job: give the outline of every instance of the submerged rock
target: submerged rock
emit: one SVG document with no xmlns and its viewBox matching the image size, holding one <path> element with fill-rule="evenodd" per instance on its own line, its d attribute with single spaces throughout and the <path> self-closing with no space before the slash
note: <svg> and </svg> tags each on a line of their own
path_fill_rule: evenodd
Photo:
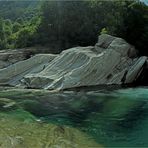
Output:
<svg viewBox="0 0 148 148">
<path fill-rule="evenodd" d="M 138 131 L 137 125 L 143 125 L 143 120 L 147 115 L 148 108 L 147 107 L 147 99 L 148 91 L 147 89 L 139 88 L 131 89 L 127 89 L 112 91 L 98 91 L 92 93 L 84 92 L 64 92 L 54 93 L 47 90 L 23 89 L 12 89 L 4 90 L 0 92 L 0 97 L 6 98 L 1 100 L 6 102 L 15 101 L 18 108 L 14 110 L 9 110 L 0 113 L 0 143 L 2 148 L 8 147 L 12 147 L 12 143 L 14 144 L 13 147 L 52 147 L 71 148 L 72 146 L 78 148 L 85 148 L 94 147 L 98 148 L 92 138 L 96 140 L 99 143 L 110 146 L 111 142 L 115 142 L 118 147 L 124 145 L 122 144 L 118 145 L 119 139 L 124 143 L 126 139 L 121 138 L 127 138 L 128 142 L 131 137 L 131 133 Z M 76 129 L 70 127 L 75 127 L 80 129 L 81 131 L 85 131 L 90 137 Z M 50 124 L 46 124 L 45 122 L 51 123 L 55 123 L 57 125 Z M 112 141 L 106 141 L 110 139 Z"/>
<path fill-rule="evenodd" d="M 126 42 L 125 40 L 105 34 L 99 36 L 98 42 L 95 46 L 83 47 L 77 47 L 66 50 L 57 56 L 51 55 L 37 55 L 27 60 L 19 62 L 4 69 L 0 69 L 0 84 L 14 85 L 13 86 L 22 84 L 27 87 L 32 88 L 41 88 L 53 90 L 59 90 L 71 88 L 76 87 L 88 86 L 103 85 L 108 85 L 117 84 L 117 85 L 133 83 L 138 79 L 143 71 L 145 66 L 147 62 L 147 57 L 143 57 L 137 58 L 137 53 L 134 47 Z"/>
<path fill-rule="evenodd" d="M 11 100 L 12 99 L 4 98 L 0 98 L 0 112 L 2 110 L 6 110 L 6 109 L 10 110 L 10 109 L 15 107 L 16 106 L 16 102 Z"/>
<path fill-rule="evenodd" d="M 33 117 L 28 113 L 23 111 L 19 111 L 20 116 L 27 116 L 28 120 L 25 117 L 25 121 L 22 117 L 20 118 L 14 111 L 14 115 L 12 112 L 11 115 L 2 113 L 0 113 L 0 147 L 3 148 L 23 148 L 21 147 L 28 148 L 39 148 L 43 147 L 47 148 L 51 147 L 52 148 L 56 147 L 65 148 L 87 148 L 94 147 L 98 148 L 102 147 L 102 146 L 98 144 L 86 134 L 74 128 L 69 127 L 65 126 L 61 126 L 39 122 L 33 121 L 32 119 Z M 31 118 L 31 120 L 28 119 Z"/>
</svg>

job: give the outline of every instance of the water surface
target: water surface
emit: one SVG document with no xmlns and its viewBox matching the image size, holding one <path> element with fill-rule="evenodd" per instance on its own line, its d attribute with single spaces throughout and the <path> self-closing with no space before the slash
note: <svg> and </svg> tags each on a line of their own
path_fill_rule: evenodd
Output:
<svg viewBox="0 0 148 148">
<path fill-rule="evenodd" d="M 6 125 L 1 127 L 0 142 L 1 147 L 5 147 L 6 143 L 16 147 L 26 146 L 25 141 L 31 147 L 35 146 L 35 143 L 37 136 L 40 140 L 37 147 L 54 147 L 58 146 L 65 147 L 121 147 L 148 147 L 148 89 L 146 88 L 130 88 L 114 90 L 97 90 L 93 91 L 91 90 L 75 92 L 73 91 L 55 92 L 51 92 L 43 90 L 35 90 L 13 89 L 7 89 L 5 90 L 1 89 L 0 94 L 0 119 L 1 125 Z M 3 136 L 6 135 L 7 141 L 4 146 Z M 33 138 L 26 134 L 33 133 Z M 30 126 L 30 131 L 25 130 Z"/>
</svg>

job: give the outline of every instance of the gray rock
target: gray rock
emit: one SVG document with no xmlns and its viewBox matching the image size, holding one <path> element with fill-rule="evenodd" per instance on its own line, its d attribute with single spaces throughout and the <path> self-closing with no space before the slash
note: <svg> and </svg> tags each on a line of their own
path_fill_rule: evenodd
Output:
<svg viewBox="0 0 148 148">
<path fill-rule="evenodd" d="M 135 81 L 136 81 L 136 80 L 140 75 L 144 67 L 145 62 L 146 64 L 147 58 L 148 57 L 143 57 L 145 56 L 141 57 L 130 67 L 130 68 L 127 73 L 125 83 L 131 83 Z"/>
<path fill-rule="evenodd" d="M 13 49 L 0 50 L 0 69 L 4 68 L 17 62 L 25 60 L 36 54 L 41 53 L 48 53 L 49 49 L 41 47 L 30 47 L 26 48 L 20 49 L 11 50 Z"/>
<path fill-rule="evenodd" d="M 137 53 L 133 46 L 129 44 L 124 40 L 120 38 L 114 37 L 107 35 L 101 35 L 98 42 L 97 47 L 99 47 L 99 51 L 95 48 L 91 47 L 78 47 L 69 49 L 64 51 L 51 62 L 44 70 L 39 73 L 25 76 L 24 79 L 27 83 L 29 87 L 35 88 L 54 89 L 65 89 L 75 87 L 107 84 L 108 85 L 115 84 L 132 83 L 137 77 L 142 67 L 147 59 L 145 56 L 140 58 L 134 59 Z M 131 70 L 134 69 L 134 71 Z"/>
<path fill-rule="evenodd" d="M 95 47 L 91 46 L 87 47 L 77 47 L 69 49 L 64 51 L 60 54 L 56 56 L 57 55 L 41 54 L 37 55 L 27 60 L 22 61 L 14 64 L 6 68 L 0 70 L 0 84 L 7 84 L 15 86 L 23 83 L 26 87 L 33 88 L 42 88 L 52 90 L 59 90 L 71 88 L 75 87 L 88 86 L 102 85 L 106 85 L 119 84 L 117 85 L 132 83 L 136 81 L 140 75 L 144 68 L 145 64 L 147 61 L 147 57 L 143 57 L 137 58 L 137 52 L 134 47 L 126 42 L 125 40 L 105 34 L 99 36 L 99 40 Z"/>
<path fill-rule="evenodd" d="M 98 44 L 97 42 L 95 46 L 96 50 L 98 47 L 101 48 L 99 47 L 104 48 L 106 49 L 111 43 L 115 38 L 116 40 L 116 37 L 106 34 L 101 34 L 103 35 L 100 35 L 98 39 Z"/>
<path fill-rule="evenodd" d="M 23 76 L 27 75 L 29 73 L 37 73 L 43 70 L 56 56 L 57 55 L 49 54 L 40 54 L 33 56 L 33 57 L 26 60 L 21 61 L 11 65 L 5 68 L 1 69 L 0 70 L 0 84 L 3 85 L 11 85 L 15 86 L 19 84 L 20 82 L 21 79 L 22 81 Z"/>
</svg>

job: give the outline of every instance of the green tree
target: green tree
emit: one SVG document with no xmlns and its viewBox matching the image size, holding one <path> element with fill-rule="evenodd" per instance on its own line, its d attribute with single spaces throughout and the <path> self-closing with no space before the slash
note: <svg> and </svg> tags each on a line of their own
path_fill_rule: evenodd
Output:
<svg viewBox="0 0 148 148">
<path fill-rule="evenodd" d="M 14 34 L 15 33 L 18 32 L 21 28 L 22 27 L 20 23 L 16 22 L 13 24 L 12 30 Z"/>
<path fill-rule="evenodd" d="M 4 22 L 0 17 L 0 49 L 2 49 L 6 48 L 6 39 L 4 27 Z"/>
<path fill-rule="evenodd" d="M 63 49 L 68 48 L 72 46 L 80 45 L 85 46 L 91 44 L 89 43 L 94 44 L 94 40 L 97 40 L 97 36 L 95 31 L 94 30 L 94 26 L 89 12 L 91 9 L 89 6 L 89 2 L 85 1 L 68 1 L 70 2 L 64 1 L 49 1 L 45 3 L 44 3 L 42 7 L 42 17 L 41 24 L 38 31 L 40 35 L 42 45 L 43 44 L 57 44 L 59 45 L 59 49 Z"/>
<path fill-rule="evenodd" d="M 12 21 L 9 19 L 8 19 L 4 20 L 5 27 L 6 26 L 12 27 Z"/>
<path fill-rule="evenodd" d="M 117 32 L 117 35 L 119 35 L 125 39 L 130 43 L 136 46 L 136 47 L 139 51 L 139 54 L 142 55 L 148 55 L 148 20 L 148 6 L 147 6 L 143 3 L 138 1 L 134 1 L 130 2 L 127 1 L 125 6 L 124 7 L 124 11 L 122 11 L 122 13 L 123 23 L 116 29 L 120 32 Z"/>
<path fill-rule="evenodd" d="M 18 33 L 16 38 L 15 47 L 19 48 L 31 46 L 34 44 L 35 36 L 35 30 L 36 32 L 35 28 L 31 27 L 24 27 L 26 28 L 22 28 Z"/>
<path fill-rule="evenodd" d="M 107 34 L 108 32 L 106 28 L 102 28 L 101 32 L 99 33 L 102 34 Z"/>
</svg>

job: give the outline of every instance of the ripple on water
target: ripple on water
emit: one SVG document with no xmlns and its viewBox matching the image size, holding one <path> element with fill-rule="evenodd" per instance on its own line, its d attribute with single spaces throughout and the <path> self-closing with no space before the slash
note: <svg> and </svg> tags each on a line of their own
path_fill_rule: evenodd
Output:
<svg viewBox="0 0 148 148">
<path fill-rule="evenodd" d="M 6 122 L 5 127 L 0 129 L 9 128 L 15 130 L 15 125 L 21 125 L 22 127 L 21 131 L 18 131 L 17 135 L 15 138 L 16 144 L 23 139 L 18 136 L 25 133 L 28 124 L 34 126 L 29 128 L 35 130 L 36 127 L 36 133 L 34 137 L 36 139 L 36 134 L 40 134 L 40 138 L 47 137 L 43 133 L 47 127 L 51 125 L 57 128 L 62 132 L 63 128 L 69 127 L 69 135 L 77 137 L 75 143 L 78 141 L 83 143 L 83 141 L 80 137 L 85 137 L 85 147 L 90 146 L 89 143 L 94 144 L 100 143 L 104 146 L 120 147 L 121 146 L 139 146 L 141 147 L 148 146 L 148 139 L 147 141 L 148 133 L 148 88 L 127 88 L 129 89 L 124 89 L 108 91 L 109 90 L 104 91 L 78 92 L 72 92 L 51 93 L 47 91 L 23 90 L 6 90 L 0 92 L 0 98 L 6 98 L 6 102 L 0 100 L 0 114 L 6 114 L 6 117 L 0 115 L 0 122 Z M 21 119 L 21 123 L 15 119 L 15 123 L 11 124 L 13 117 Z M 22 113 L 18 113 L 18 108 L 28 113 L 22 116 Z M 7 139 L 6 143 L 15 143 L 11 138 L 5 138 Z M 51 142 L 47 141 L 43 143 L 51 144 Z M 10 100 L 15 103 L 11 106 Z M 50 135 L 54 141 L 55 136 Z M 6 134 L 3 132 L 1 132 L 1 136 Z M 3 106 L 6 106 L 5 110 L 3 110 Z M 44 126 L 46 127 L 44 130 Z M 27 136 L 24 138 L 28 138 Z"/>
</svg>

